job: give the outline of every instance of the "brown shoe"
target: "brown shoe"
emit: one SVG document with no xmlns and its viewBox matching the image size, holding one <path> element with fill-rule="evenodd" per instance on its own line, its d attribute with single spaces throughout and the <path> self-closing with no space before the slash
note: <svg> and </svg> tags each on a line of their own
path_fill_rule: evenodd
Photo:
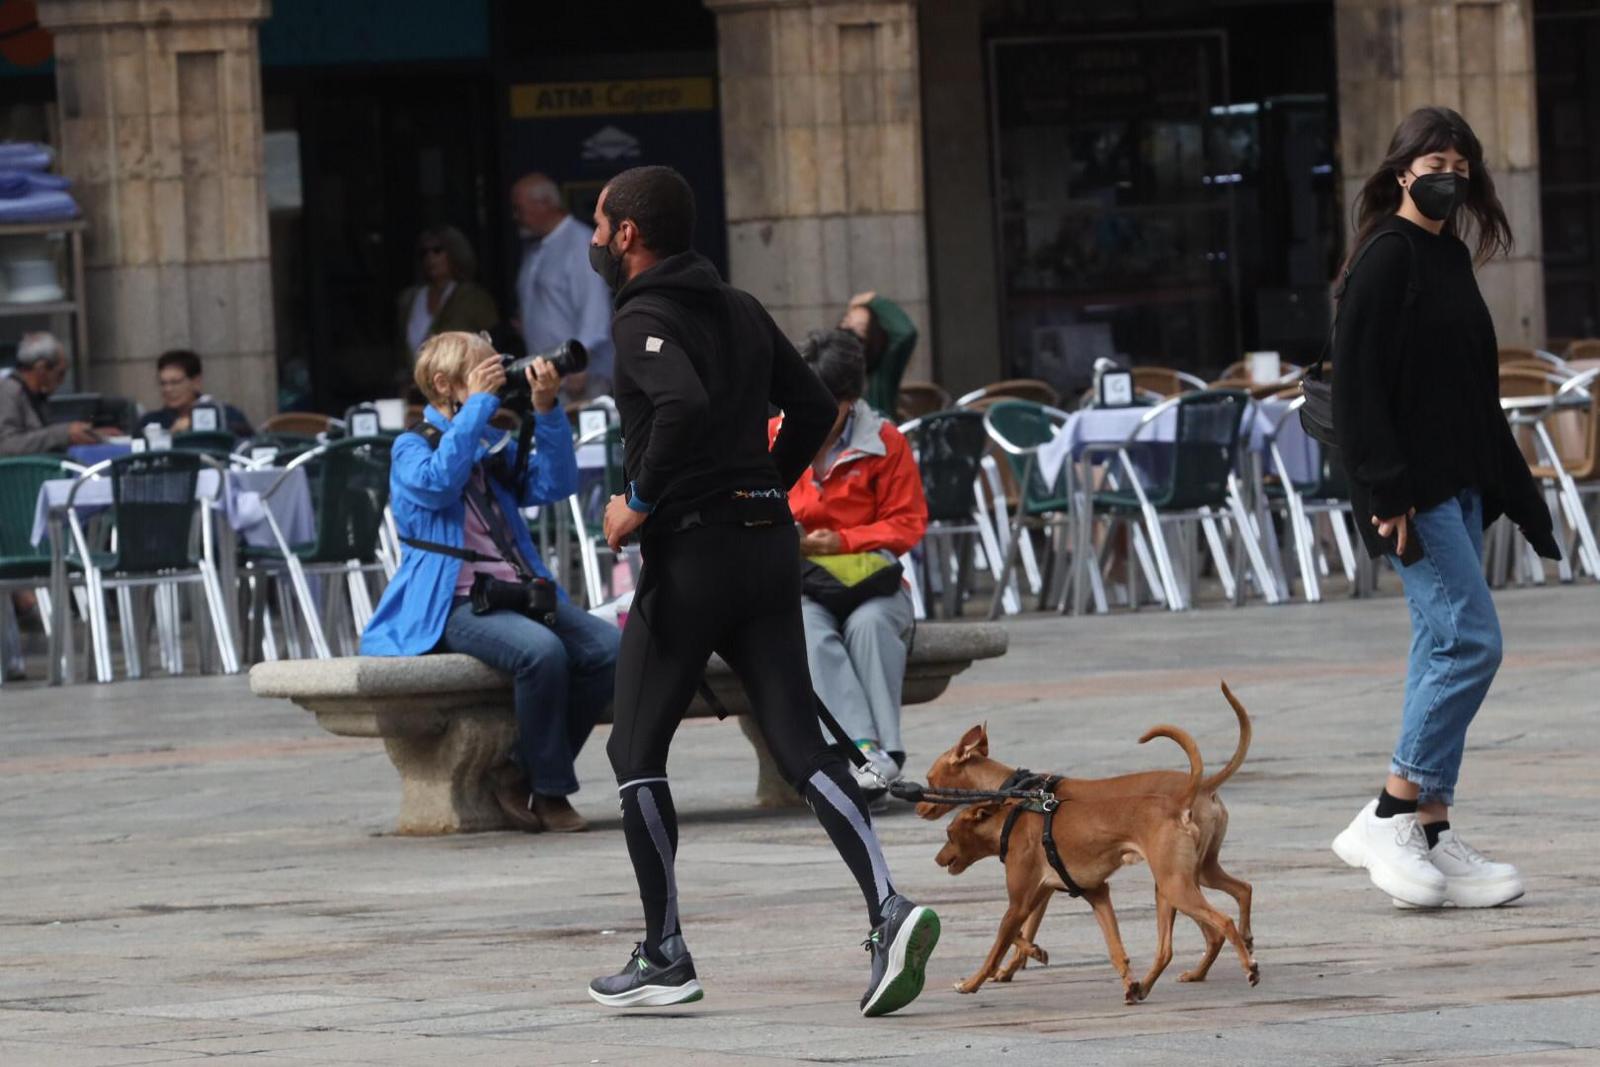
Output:
<svg viewBox="0 0 1600 1067">
<path fill-rule="evenodd" d="M 519 774 L 506 776 L 494 785 L 493 794 L 500 808 L 510 821 L 513 828 L 530 833 L 538 833 L 545 829 L 545 825 L 532 805 L 533 796 L 525 779 Z"/>
<path fill-rule="evenodd" d="M 529 796 L 533 812 L 542 823 L 545 830 L 559 833 L 582 832 L 588 829 L 586 821 L 578 814 L 565 797 L 544 797 L 534 793 Z"/>
</svg>

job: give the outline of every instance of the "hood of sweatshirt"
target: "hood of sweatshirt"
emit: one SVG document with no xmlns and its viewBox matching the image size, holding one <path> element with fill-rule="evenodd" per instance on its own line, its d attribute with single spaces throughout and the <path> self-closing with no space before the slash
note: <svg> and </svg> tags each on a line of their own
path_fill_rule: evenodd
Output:
<svg viewBox="0 0 1600 1067">
<path fill-rule="evenodd" d="M 682 302 L 693 302 L 715 292 L 723 283 L 714 265 L 697 251 L 690 250 L 663 259 L 626 283 L 616 294 L 614 305 L 619 311 L 630 301 L 643 293 L 656 292 Z"/>
</svg>

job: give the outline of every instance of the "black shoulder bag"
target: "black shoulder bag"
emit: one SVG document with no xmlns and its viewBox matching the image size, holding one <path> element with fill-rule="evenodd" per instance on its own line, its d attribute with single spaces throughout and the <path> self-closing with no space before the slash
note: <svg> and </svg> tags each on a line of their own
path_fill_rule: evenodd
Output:
<svg viewBox="0 0 1600 1067">
<path fill-rule="evenodd" d="M 1411 239 L 1399 230 L 1385 230 L 1370 237 L 1357 251 L 1343 271 L 1334 293 L 1334 314 L 1323 356 L 1307 369 L 1300 383 L 1304 400 L 1299 412 L 1301 423 L 1306 433 L 1325 447 L 1338 447 L 1333 412 L 1333 382 L 1323 369 L 1331 364 L 1337 327 L 1339 308 L 1353 272 L 1377 241 L 1392 234 L 1404 238 L 1409 246 Z M 1403 307 L 1408 308 L 1414 303 L 1419 289 L 1415 265 L 1416 255 L 1412 248 L 1407 286 Z"/>
</svg>

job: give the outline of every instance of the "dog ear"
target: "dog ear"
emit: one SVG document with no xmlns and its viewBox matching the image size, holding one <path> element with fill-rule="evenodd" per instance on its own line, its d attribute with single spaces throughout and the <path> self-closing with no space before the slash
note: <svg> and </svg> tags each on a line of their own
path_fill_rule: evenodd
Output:
<svg viewBox="0 0 1600 1067">
<path fill-rule="evenodd" d="M 975 757 L 987 757 L 989 750 L 986 723 L 982 723 L 973 726 L 964 734 L 957 745 L 955 755 L 958 762 Z"/>
</svg>

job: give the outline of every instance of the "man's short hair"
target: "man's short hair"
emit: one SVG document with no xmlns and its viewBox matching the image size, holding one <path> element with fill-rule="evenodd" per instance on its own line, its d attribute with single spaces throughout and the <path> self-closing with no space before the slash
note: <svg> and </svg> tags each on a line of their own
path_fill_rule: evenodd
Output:
<svg viewBox="0 0 1600 1067">
<path fill-rule="evenodd" d="M 813 370 L 835 400 L 853 402 L 863 396 L 865 388 L 865 361 L 861 340 L 847 329 L 812 330 L 799 345 L 799 352 L 803 359 Z"/>
<path fill-rule="evenodd" d="M 16 349 L 15 364 L 20 369 L 27 369 L 48 362 L 52 363 L 65 356 L 64 348 L 59 340 L 50 333 L 41 331 L 23 335 Z"/>
<path fill-rule="evenodd" d="M 629 169 L 616 176 L 605 186 L 603 211 L 614 231 L 625 219 L 633 221 L 646 248 L 660 256 L 671 256 L 691 249 L 696 219 L 694 195 L 685 179 L 675 169 L 665 166 L 643 166 Z"/>
<path fill-rule="evenodd" d="M 479 335 L 462 331 L 446 331 L 430 337 L 419 347 L 417 362 L 414 369 L 414 382 L 428 401 L 436 408 L 443 409 L 451 399 L 448 393 L 441 393 L 435 389 L 433 381 L 435 374 L 442 374 L 451 385 L 464 383 L 467 372 L 484 358 L 485 353 L 494 353 L 493 347 Z"/>
<path fill-rule="evenodd" d="M 164 352 L 157 360 L 157 373 L 169 367 L 176 367 L 182 370 L 185 376 L 192 379 L 200 376 L 203 372 L 201 359 L 196 352 L 184 349 L 177 349 Z"/>
</svg>

